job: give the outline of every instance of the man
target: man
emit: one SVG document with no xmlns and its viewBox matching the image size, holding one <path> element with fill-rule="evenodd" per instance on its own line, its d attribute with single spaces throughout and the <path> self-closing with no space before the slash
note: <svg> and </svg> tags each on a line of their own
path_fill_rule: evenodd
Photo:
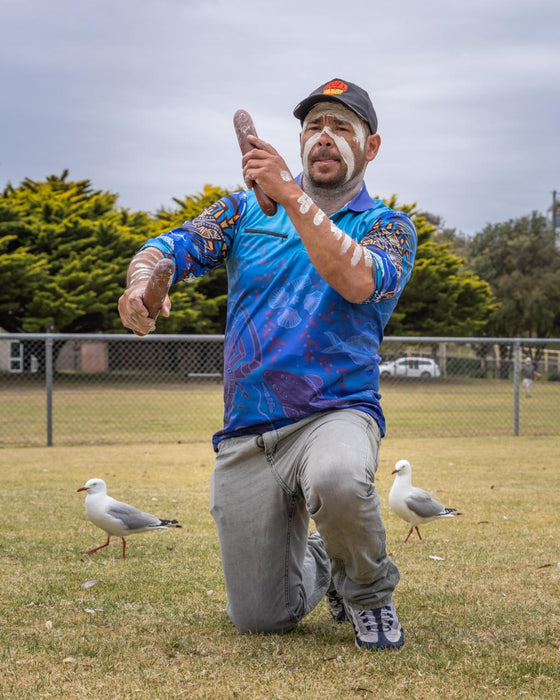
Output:
<svg viewBox="0 0 560 700">
<path fill-rule="evenodd" d="M 536 369 L 530 356 L 527 356 L 522 364 L 521 369 L 522 381 L 525 391 L 525 397 L 530 399 L 531 395 L 531 390 L 534 379 L 541 376 L 539 372 Z"/>
<path fill-rule="evenodd" d="M 242 157 L 244 179 L 250 189 L 227 196 L 175 230 L 149 241 L 130 264 L 127 289 L 118 304 L 124 326 L 144 335 L 155 327 L 140 299 L 151 270 L 162 256 L 171 257 L 177 266 L 175 281 L 194 279 L 225 261 L 228 273 L 228 309 L 224 354 L 224 424 L 213 440 L 217 454 L 211 489 L 211 511 L 218 529 L 230 618 L 240 632 L 284 632 L 290 630 L 326 596 L 336 621 L 351 620 L 357 646 L 365 649 L 399 648 L 405 641 L 392 598 L 400 574 L 387 553 L 379 499 L 374 486 L 379 444 L 385 428 L 378 390 L 378 350 L 385 326 L 410 275 L 416 248 L 416 232 L 408 217 L 369 197 L 363 181 L 366 166 L 376 157 L 380 144 L 375 110 L 367 93 L 355 84 L 337 79 L 326 82 L 295 107 L 294 114 L 302 123 L 301 146 L 303 173 L 294 179 L 281 155 L 269 144 L 251 135 L 252 150 Z M 273 217 L 264 216 L 251 189 L 254 182 L 280 206 Z M 309 518 L 313 519 L 317 531 L 309 534 Z M 167 299 L 162 313 L 170 314 Z"/>
</svg>

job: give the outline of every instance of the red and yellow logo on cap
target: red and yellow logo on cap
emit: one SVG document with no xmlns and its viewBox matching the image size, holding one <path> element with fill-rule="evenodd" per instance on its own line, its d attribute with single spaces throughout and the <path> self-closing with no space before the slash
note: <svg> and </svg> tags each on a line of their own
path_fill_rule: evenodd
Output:
<svg viewBox="0 0 560 700">
<path fill-rule="evenodd" d="M 339 80 L 333 80 L 323 87 L 323 94 L 332 95 L 340 94 L 346 92 L 349 86 L 343 82 Z"/>
</svg>

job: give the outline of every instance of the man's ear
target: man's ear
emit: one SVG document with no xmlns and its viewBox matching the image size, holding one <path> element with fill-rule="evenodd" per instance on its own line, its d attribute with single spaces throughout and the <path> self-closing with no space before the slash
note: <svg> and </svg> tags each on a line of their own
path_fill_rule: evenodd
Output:
<svg viewBox="0 0 560 700">
<path fill-rule="evenodd" d="M 381 139 L 380 135 L 376 133 L 369 136 L 366 142 L 365 157 L 367 162 L 374 160 L 378 153 L 381 143 Z"/>
</svg>

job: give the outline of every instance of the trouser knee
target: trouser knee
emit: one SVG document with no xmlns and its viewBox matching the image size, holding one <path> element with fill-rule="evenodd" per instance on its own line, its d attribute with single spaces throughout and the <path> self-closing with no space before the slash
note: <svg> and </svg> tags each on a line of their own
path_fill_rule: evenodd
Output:
<svg viewBox="0 0 560 700">
<path fill-rule="evenodd" d="M 273 611 L 249 609 L 246 605 L 236 605 L 227 604 L 227 612 L 230 619 L 240 634 L 257 633 L 272 634 L 285 633 L 289 632 L 297 626 L 299 620 L 288 614 L 278 614 Z"/>
</svg>

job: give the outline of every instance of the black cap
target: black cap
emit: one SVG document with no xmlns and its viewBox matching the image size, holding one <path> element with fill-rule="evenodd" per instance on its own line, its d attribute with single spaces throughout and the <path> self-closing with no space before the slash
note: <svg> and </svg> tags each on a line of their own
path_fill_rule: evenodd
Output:
<svg viewBox="0 0 560 700">
<path fill-rule="evenodd" d="M 293 113 L 302 123 L 308 113 L 315 104 L 324 101 L 335 101 L 343 104 L 350 109 L 369 125 L 372 134 L 377 133 L 377 116 L 368 93 L 357 85 L 337 78 L 324 83 L 296 106 Z"/>
</svg>

